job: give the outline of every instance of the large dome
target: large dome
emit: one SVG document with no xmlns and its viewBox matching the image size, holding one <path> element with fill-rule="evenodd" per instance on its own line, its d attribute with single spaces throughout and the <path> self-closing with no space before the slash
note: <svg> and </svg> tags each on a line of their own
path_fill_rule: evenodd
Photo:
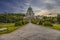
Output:
<svg viewBox="0 0 60 40">
<path fill-rule="evenodd" d="M 30 8 L 29 6 L 28 10 L 32 10 L 31 6 Z"/>
<path fill-rule="evenodd" d="M 34 14 L 32 8 L 30 6 L 27 11 L 26 16 L 29 18 L 34 18 Z"/>
</svg>

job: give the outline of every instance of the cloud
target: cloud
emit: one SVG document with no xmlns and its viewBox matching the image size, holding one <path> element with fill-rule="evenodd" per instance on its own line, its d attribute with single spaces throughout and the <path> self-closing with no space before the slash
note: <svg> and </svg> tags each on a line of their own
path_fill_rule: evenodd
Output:
<svg viewBox="0 0 60 40">
<path fill-rule="evenodd" d="M 43 0 L 45 4 L 46 3 L 48 3 L 53 4 L 57 1 L 51 0 Z"/>
<path fill-rule="evenodd" d="M 56 10 L 58 9 L 59 11 L 60 4 L 60 0 L 0 0 L 0 12 L 4 12 L 6 10 L 8 12 L 26 12 L 28 7 L 31 5 L 33 9 L 34 13 L 38 13 L 42 11 L 40 10 L 45 10 L 49 11 L 53 10 L 51 11 Z M 58 11 L 57 10 L 57 12 L 58 12 Z"/>
</svg>

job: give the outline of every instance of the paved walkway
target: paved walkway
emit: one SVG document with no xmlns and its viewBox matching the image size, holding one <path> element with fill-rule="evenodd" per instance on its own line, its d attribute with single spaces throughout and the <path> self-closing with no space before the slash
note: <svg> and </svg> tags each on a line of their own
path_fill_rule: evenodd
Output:
<svg viewBox="0 0 60 40">
<path fill-rule="evenodd" d="M 48 28 L 37 25 L 30 23 L 26 25 L 24 26 L 26 27 L 23 27 L 13 32 L 8 34 L 0 35 L 0 40 L 60 40 L 60 31 Z"/>
</svg>

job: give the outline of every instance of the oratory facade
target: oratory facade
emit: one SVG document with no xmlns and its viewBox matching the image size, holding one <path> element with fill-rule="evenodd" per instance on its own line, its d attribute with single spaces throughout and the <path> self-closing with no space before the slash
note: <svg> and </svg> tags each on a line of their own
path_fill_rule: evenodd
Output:
<svg viewBox="0 0 60 40">
<path fill-rule="evenodd" d="M 33 8 L 29 7 L 26 14 L 26 17 L 30 19 L 34 18 L 34 14 L 32 9 Z"/>
</svg>

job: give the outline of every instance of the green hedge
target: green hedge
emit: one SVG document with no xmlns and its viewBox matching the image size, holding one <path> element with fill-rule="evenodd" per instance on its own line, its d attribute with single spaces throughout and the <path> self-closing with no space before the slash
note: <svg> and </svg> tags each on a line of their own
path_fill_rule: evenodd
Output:
<svg viewBox="0 0 60 40">
<path fill-rule="evenodd" d="M 15 26 L 22 26 L 23 25 L 22 22 L 17 22 L 16 21 Z"/>
<path fill-rule="evenodd" d="M 28 20 L 21 20 L 23 21 L 19 21 L 15 23 L 15 26 L 21 26 L 26 24 L 29 23 Z"/>
<path fill-rule="evenodd" d="M 45 26 L 53 26 L 51 22 L 47 21 L 46 21 L 42 24 Z"/>
<path fill-rule="evenodd" d="M 41 19 L 39 22 L 39 25 L 42 25 L 43 23 L 43 21 Z"/>
</svg>

